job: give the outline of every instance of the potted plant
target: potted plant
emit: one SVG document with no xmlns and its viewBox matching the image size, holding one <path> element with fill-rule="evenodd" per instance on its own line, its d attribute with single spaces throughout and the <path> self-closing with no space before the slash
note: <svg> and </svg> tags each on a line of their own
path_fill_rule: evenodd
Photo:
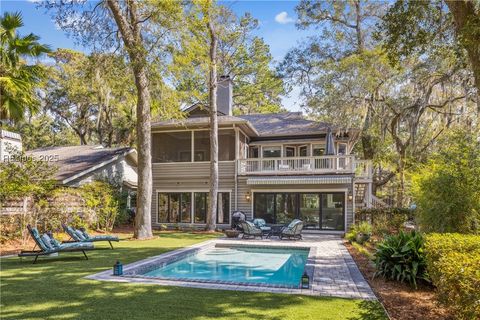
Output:
<svg viewBox="0 0 480 320">
<path fill-rule="evenodd" d="M 356 239 L 355 239 L 357 243 L 362 244 L 370 239 L 370 237 L 372 233 L 372 227 L 369 223 L 364 221 L 365 222 L 362 222 L 358 225 L 356 227 Z"/>
<path fill-rule="evenodd" d="M 227 229 L 229 230 L 225 230 L 224 232 L 228 239 L 229 238 L 237 238 L 239 236 L 240 232 L 238 230 L 232 229 Z"/>
</svg>

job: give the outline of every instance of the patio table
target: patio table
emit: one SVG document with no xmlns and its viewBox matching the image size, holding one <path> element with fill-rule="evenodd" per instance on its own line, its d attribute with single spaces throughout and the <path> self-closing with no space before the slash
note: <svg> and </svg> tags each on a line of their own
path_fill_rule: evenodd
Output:
<svg viewBox="0 0 480 320">
<path fill-rule="evenodd" d="M 271 227 L 271 231 L 268 233 L 266 237 L 267 239 L 271 237 L 272 236 L 280 236 L 282 229 L 286 226 L 283 224 L 268 224 L 267 226 Z"/>
</svg>

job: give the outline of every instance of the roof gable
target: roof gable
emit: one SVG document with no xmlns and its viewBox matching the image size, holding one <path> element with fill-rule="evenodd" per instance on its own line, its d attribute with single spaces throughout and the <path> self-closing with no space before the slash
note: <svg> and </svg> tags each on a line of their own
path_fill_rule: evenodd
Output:
<svg viewBox="0 0 480 320">
<path fill-rule="evenodd" d="M 58 169 L 54 176 L 55 180 L 65 183 L 73 178 L 78 178 L 111 162 L 130 153 L 136 151 L 130 147 L 108 148 L 104 148 L 100 146 L 92 146 L 84 145 L 82 146 L 50 147 L 37 149 L 26 152 L 27 154 L 41 160 L 47 161 L 52 165 L 57 166 Z"/>
</svg>

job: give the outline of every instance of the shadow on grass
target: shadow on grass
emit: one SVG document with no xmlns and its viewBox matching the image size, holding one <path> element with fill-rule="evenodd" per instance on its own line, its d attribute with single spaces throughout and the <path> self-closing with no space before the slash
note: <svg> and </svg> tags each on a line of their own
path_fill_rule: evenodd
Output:
<svg viewBox="0 0 480 320">
<path fill-rule="evenodd" d="M 369 301 L 365 300 L 361 302 L 360 301 L 359 307 L 360 305 L 360 311 L 358 315 L 353 317 L 349 318 L 349 320 L 380 320 L 387 319 L 385 312 L 382 306 L 379 302 L 375 301 Z"/>
</svg>

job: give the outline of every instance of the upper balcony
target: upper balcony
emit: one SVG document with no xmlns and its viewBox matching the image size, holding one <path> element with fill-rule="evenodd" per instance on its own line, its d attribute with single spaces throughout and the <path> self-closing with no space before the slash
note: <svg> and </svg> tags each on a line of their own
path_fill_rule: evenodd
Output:
<svg viewBox="0 0 480 320">
<path fill-rule="evenodd" d="M 367 160 L 357 160 L 354 155 L 329 155 L 327 156 L 303 157 L 288 157 L 266 158 L 258 158 L 242 159 L 238 160 L 238 174 L 243 175 L 274 175 L 307 174 L 354 174 L 357 179 L 371 179 L 372 175 L 372 169 L 371 162 Z"/>
</svg>

